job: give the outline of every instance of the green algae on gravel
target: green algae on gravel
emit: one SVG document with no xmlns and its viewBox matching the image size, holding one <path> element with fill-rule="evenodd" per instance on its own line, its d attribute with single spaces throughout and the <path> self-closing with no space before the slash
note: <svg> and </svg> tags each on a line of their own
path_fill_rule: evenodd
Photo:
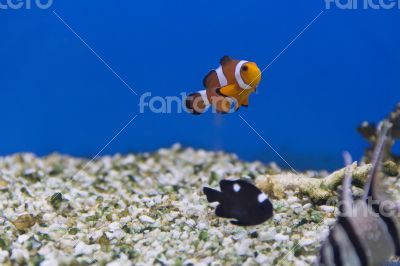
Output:
<svg viewBox="0 0 400 266">
<path fill-rule="evenodd" d="M 278 175 L 284 179 L 292 174 L 273 165 L 265 165 L 259 162 L 242 162 L 235 155 L 186 148 L 176 145 L 170 149 L 161 149 L 154 153 L 107 156 L 98 158 L 82 169 L 89 161 L 56 154 L 42 158 L 29 154 L 22 154 L 0 158 L 0 215 L 14 221 L 23 215 L 35 218 L 35 222 L 19 230 L 7 220 L 0 218 L 0 264 L 10 265 L 15 263 L 81 265 L 146 265 L 153 264 L 176 265 L 268 265 L 274 263 L 281 265 L 310 265 L 315 259 L 320 245 L 327 234 L 329 228 L 335 221 L 334 213 L 314 204 L 307 195 L 301 194 L 296 188 L 284 190 L 282 199 L 272 198 L 275 208 L 275 216 L 260 226 L 242 228 L 231 225 L 227 219 L 220 219 L 214 215 L 215 205 L 208 203 L 202 193 L 203 185 L 216 187 L 222 178 L 237 179 L 245 176 L 253 181 L 268 174 Z M 322 173 L 309 171 L 301 175 L 307 178 L 321 177 Z M 399 182 L 393 177 L 390 192 L 400 189 Z"/>
</svg>

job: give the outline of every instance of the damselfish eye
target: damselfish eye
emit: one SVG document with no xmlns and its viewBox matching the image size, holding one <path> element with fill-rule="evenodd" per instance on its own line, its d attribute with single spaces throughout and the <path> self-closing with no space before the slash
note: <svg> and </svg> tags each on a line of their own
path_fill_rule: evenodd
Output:
<svg viewBox="0 0 400 266">
<path fill-rule="evenodd" d="M 247 71 L 248 69 L 248 67 L 246 66 L 242 66 L 241 69 L 243 71 Z"/>
</svg>

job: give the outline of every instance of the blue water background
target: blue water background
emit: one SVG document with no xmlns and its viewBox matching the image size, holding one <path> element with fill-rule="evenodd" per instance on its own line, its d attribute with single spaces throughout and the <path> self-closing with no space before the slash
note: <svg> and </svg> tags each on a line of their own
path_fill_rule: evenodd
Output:
<svg viewBox="0 0 400 266">
<path fill-rule="evenodd" d="M 186 146 L 237 153 L 243 160 L 277 161 L 282 167 L 288 167 L 257 134 L 242 121 L 239 114 L 296 169 L 333 169 L 342 166 L 341 152 L 348 149 L 356 159 L 360 158 L 367 144 L 355 131 L 356 126 L 364 120 L 378 121 L 387 115 L 400 99 L 400 10 L 342 10 L 335 8 L 325 11 L 300 35 L 305 28 L 326 6 L 323 1 L 127 1 L 59 1 L 49 9 L 0 10 L 0 112 L 1 116 L 0 139 L 0 156 L 26 151 L 42 155 L 57 152 L 78 156 L 91 157 L 100 151 L 139 111 L 138 103 L 141 94 L 148 92 L 165 97 L 201 89 L 203 76 L 212 68 L 218 67 L 219 58 L 224 55 L 255 61 L 262 69 L 276 59 L 264 73 L 258 94 L 251 96 L 249 108 L 242 108 L 238 113 L 220 117 L 210 114 L 196 117 L 186 114 L 141 114 L 114 139 L 100 154 L 106 154 L 151 151 L 179 142 Z M 139 95 L 137 96 L 57 17 L 56 13 Z M 282 52 L 297 36 L 296 40 Z"/>
</svg>

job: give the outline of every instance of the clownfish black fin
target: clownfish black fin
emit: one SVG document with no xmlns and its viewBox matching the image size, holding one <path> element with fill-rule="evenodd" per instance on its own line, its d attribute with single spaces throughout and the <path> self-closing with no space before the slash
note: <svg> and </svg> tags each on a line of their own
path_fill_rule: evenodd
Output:
<svg viewBox="0 0 400 266">
<path fill-rule="evenodd" d="M 226 95 L 221 92 L 221 88 L 217 88 L 216 90 L 217 91 L 215 92 L 221 96 L 226 97 L 230 97 Z"/>
<path fill-rule="evenodd" d="M 220 64 L 223 65 L 233 60 L 230 56 L 223 56 L 220 60 Z"/>
</svg>

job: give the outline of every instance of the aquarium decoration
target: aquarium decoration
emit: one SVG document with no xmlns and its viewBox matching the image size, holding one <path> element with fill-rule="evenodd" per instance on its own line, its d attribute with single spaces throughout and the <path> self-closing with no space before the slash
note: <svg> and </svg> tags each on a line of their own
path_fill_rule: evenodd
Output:
<svg viewBox="0 0 400 266">
<path fill-rule="evenodd" d="M 269 175 L 261 175 L 257 177 L 256 182 L 257 187 L 274 198 L 278 199 L 282 199 L 286 197 L 285 192 L 290 190 L 297 191 L 302 195 L 310 198 L 313 203 L 318 204 L 324 204 L 335 195 L 337 189 L 341 184 L 345 175 L 345 169 L 340 169 L 325 177 L 321 178 L 310 177 L 302 173 L 288 173 Z M 368 175 L 368 173 L 371 168 L 370 164 L 358 166 L 355 164 L 351 165 L 352 171 L 353 184 L 358 187 L 362 188 Z"/>
<path fill-rule="evenodd" d="M 336 194 L 337 189 L 342 183 L 345 176 L 346 168 L 343 168 L 325 177 L 321 178 L 310 177 L 303 174 L 296 173 L 280 175 L 282 174 L 268 174 L 257 177 L 256 182 L 257 187 L 274 198 L 281 199 L 285 197 L 285 191 L 290 190 L 297 190 L 303 195 L 309 197 L 315 204 L 324 204 Z M 386 175 L 394 177 L 399 176 L 399 169 L 400 157 L 391 151 L 395 143 L 400 137 L 400 102 L 395 111 L 391 112 L 386 120 L 382 120 L 378 125 L 364 121 L 357 131 L 371 144 L 366 150 L 362 165 L 358 166 L 354 164 L 350 166 L 353 183 L 356 187 L 363 188 L 368 176 L 369 172 L 372 167 L 371 163 L 373 150 L 377 145 L 379 129 L 384 121 L 387 121 L 393 125 L 389 131 L 390 138 L 386 143 L 384 147 L 383 154 L 382 170 Z"/>
<path fill-rule="evenodd" d="M 217 202 L 221 203 L 217 207 L 215 212 L 217 216 L 224 218 L 232 218 L 231 223 L 235 225 L 246 226 L 257 225 L 262 223 L 272 217 L 273 213 L 273 206 L 267 195 L 259 190 L 256 186 L 244 180 L 237 180 L 233 181 L 229 180 L 224 180 L 220 181 L 221 192 L 207 187 L 203 187 L 203 191 L 209 203 Z"/>
<path fill-rule="evenodd" d="M 202 114 L 211 106 L 219 113 L 228 113 L 233 110 L 236 111 L 242 106 L 248 107 L 249 103 L 249 97 L 251 93 L 255 92 L 261 80 L 261 72 L 256 63 L 243 60 L 235 60 L 228 56 L 225 56 L 220 59 L 220 66 L 216 69 L 209 72 L 205 77 L 203 81 L 204 90 L 190 94 L 186 100 L 186 107 L 188 111 L 194 114 Z"/>
<path fill-rule="evenodd" d="M 385 148 L 383 157 L 384 161 L 391 160 L 397 163 L 400 163 L 400 155 L 397 155 L 392 152 L 393 147 L 396 141 L 400 139 L 400 104 L 399 102 L 394 111 L 390 113 L 386 119 L 393 125 L 390 131 L 391 141 L 387 142 Z M 356 129 L 362 136 L 366 140 L 370 143 L 370 146 L 366 149 L 364 157 L 364 161 L 369 162 L 372 160 L 372 156 L 373 150 L 376 145 L 378 139 L 377 134 L 379 130 L 379 126 L 380 126 L 382 122 L 378 123 L 378 124 L 365 121 Z"/>
</svg>

